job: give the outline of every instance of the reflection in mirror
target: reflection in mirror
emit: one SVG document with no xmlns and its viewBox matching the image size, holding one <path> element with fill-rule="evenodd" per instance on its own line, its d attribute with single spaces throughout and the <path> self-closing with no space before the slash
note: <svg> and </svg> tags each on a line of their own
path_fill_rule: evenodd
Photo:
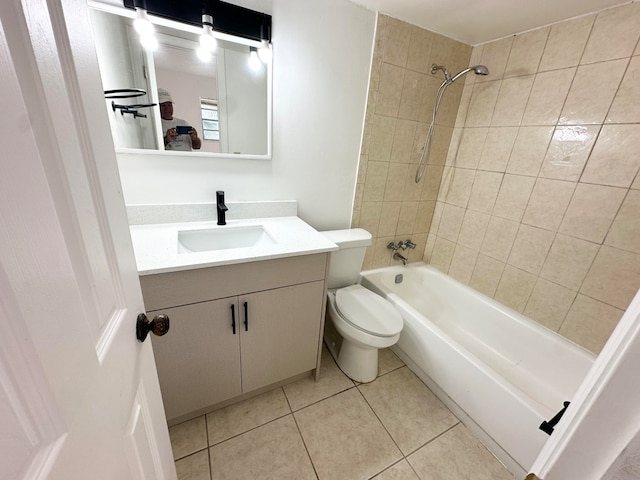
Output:
<svg viewBox="0 0 640 480">
<path fill-rule="evenodd" d="M 172 22 L 173 27 L 155 25 L 159 47 L 151 53 L 142 48 L 132 25 L 132 18 L 94 9 L 90 13 L 104 90 L 139 89 L 146 91 L 146 95 L 127 98 L 107 98 L 106 101 L 114 143 L 117 149 L 171 150 L 182 144 L 189 150 L 213 154 L 270 156 L 270 66 L 259 62 L 250 62 L 252 48 L 256 42 L 226 35 L 224 40 L 218 39 L 218 47 L 207 62 L 197 56 L 199 31 L 193 27 Z M 160 103 L 169 99 L 174 121 L 163 124 Z M 177 125 L 191 126 L 193 131 L 174 137 L 175 131 L 166 132 Z M 165 103 L 164 118 L 170 118 L 169 109 Z"/>
</svg>

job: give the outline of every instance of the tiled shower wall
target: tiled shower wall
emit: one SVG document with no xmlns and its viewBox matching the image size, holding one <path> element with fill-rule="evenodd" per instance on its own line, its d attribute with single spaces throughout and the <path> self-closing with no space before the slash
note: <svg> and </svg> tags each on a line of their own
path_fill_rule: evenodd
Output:
<svg viewBox="0 0 640 480">
<path fill-rule="evenodd" d="M 627 5 L 474 47 L 470 64 L 485 64 L 492 73 L 486 77 L 468 76 L 451 141 L 424 258 L 453 277 L 490 296 L 593 351 L 599 352 L 640 285 L 640 46 L 640 2 Z M 373 142 L 369 140 L 369 162 Z"/>
<path fill-rule="evenodd" d="M 365 122 L 365 128 L 357 184 L 352 226 L 364 228 L 372 233 L 374 240 L 373 246 L 367 250 L 364 268 L 372 268 L 397 263 L 391 259 L 391 251 L 385 248 L 390 241 L 411 239 L 417 245 L 416 249 L 402 252 L 414 261 L 422 259 L 437 197 L 440 183 L 462 93 L 463 83 L 451 85 L 440 106 L 429 164 L 421 182 L 416 185 L 414 178 L 420 154 L 431 118 L 435 94 L 443 79 L 441 72 L 432 76 L 429 69 L 433 63 L 446 65 L 452 74 L 468 66 L 472 47 L 384 15 L 379 15 Z"/>
</svg>

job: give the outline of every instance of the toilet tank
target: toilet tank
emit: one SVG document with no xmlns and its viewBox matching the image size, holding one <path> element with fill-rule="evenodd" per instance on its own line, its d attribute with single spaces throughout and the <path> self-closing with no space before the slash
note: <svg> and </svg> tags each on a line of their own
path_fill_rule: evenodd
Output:
<svg viewBox="0 0 640 480">
<path fill-rule="evenodd" d="M 367 246 L 371 245 L 372 241 L 372 235 L 364 229 L 357 228 L 353 229 L 337 230 L 321 232 L 327 238 L 338 246 L 339 250 L 330 253 L 330 263 L 328 281 L 328 288 L 338 288 L 355 284 L 361 270 Z"/>
</svg>

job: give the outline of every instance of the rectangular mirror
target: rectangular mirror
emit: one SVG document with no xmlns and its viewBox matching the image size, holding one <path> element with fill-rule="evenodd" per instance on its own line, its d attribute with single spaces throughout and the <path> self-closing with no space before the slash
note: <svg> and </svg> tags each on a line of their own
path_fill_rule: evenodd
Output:
<svg viewBox="0 0 640 480">
<path fill-rule="evenodd" d="M 114 143 L 117 150 L 135 149 L 143 153 L 160 153 L 182 148 L 193 153 L 227 157 L 271 158 L 271 65 L 258 61 L 250 62 L 250 48 L 259 46 L 258 42 L 221 33 L 215 51 L 207 62 L 197 56 L 201 29 L 161 18 L 153 18 L 158 46 L 154 51 L 144 50 L 133 27 L 133 12 L 125 9 L 102 8 L 93 1 L 91 17 L 98 59 Z M 175 138 L 176 131 L 166 132 L 177 124 L 191 126 L 195 132 L 182 134 L 174 141 L 167 144 L 167 138 Z M 167 121 L 167 111 L 161 112 L 160 104 L 170 99 L 174 121 Z"/>
</svg>

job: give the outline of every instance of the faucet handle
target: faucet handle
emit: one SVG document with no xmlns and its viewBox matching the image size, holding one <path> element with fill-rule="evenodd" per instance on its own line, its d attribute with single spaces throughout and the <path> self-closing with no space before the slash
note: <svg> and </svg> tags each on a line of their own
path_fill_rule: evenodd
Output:
<svg viewBox="0 0 640 480">
<path fill-rule="evenodd" d="M 410 241 L 412 240 L 408 239 L 404 242 L 404 247 L 402 248 L 409 248 L 414 249 L 416 248 L 416 244 Z"/>
<path fill-rule="evenodd" d="M 399 247 L 394 244 L 394 242 L 389 242 L 386 247 L 388 249 L 390 249 L 394 251 L 398 250 Z M 400 241 L 399 243 L 401 243 Z"/>
</svg>

